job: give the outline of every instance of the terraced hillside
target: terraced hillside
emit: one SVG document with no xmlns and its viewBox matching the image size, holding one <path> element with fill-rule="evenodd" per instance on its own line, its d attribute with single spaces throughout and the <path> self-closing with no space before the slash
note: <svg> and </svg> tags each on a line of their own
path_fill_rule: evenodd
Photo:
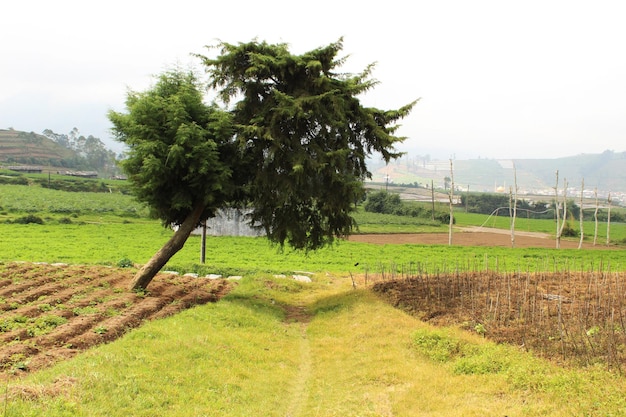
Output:
<svg viewBox="0 0 626 417">
<path fill-rule="evenodd" d="M 0 129 L 0 165 L 38 165 L 60 167 L 72 167 L 76 160 L 77 156 L 75 152 L 60 145 L 42 135 L 31 132 L 30 133 L 13 130 Z"/>
</svg>

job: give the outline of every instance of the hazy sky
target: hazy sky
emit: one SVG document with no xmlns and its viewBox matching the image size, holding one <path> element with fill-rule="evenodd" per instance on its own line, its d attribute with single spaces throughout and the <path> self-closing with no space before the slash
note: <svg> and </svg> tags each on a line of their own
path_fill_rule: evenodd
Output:
<svg viewBox="0 0 626 417">
<path fill-rule="evenodd" d="M 373 76 L 381 84 L 362 98 L 363 104 L 391 110 L 421 97 L 410 116 L 403 120 L 398 134 L 409 137 L 401 149 L 438 158 L 550 158 L 609 150 L 626 151 L 626 5 L 623 1 L 531 0 L 328 1 L 320 0 L 309 2 L 285 1 L 110 0 L 106 1 L 22 0 L 1 3 L 0 12 L 0 127 L 41 133 L 46 128 L 65 134 L 76 126 L 82 135 L 95 135 L 113 147 L 106 113 L 111 108 L 122 112 L 127 89 L 144 90 L 153 82 L 152 76 L 175 65 L 200 67 L 190 53 L 210 53 L 203 46 L 215 44 L 217 39 L 232 43 L 260 40 L 289 43 L 292 52 L 300 53 L 344 38 L 344 55 L 350 55 L 342 70 L 357 73 L 372 61 L 377 63 Z"/>
</svg>

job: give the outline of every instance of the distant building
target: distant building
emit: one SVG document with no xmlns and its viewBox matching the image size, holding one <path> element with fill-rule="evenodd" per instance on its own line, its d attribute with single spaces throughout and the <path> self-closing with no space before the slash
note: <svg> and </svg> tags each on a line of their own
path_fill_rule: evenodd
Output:
<svg viewBox="0 0 626 417">
<path fill-rule="evenodd" d="M 252 210 L 222 209 L 217 212 L 215 217 L 211 218 L 206 221 L 207 229 L 206 234 L 212 236 L 264 236 L 264 230 L 256 228 L 250 226 L 248 216 Z M 191 234 L 202 234 L 202 227 L 198 227 Z"/>
<path fill-rule="evenodd" d="M 7 169 L 18 172 L 29 173 L 42 173 L 42 169 L 41 167 L 33 166 L 29 166 L 23 165 L 25 166 L 8 166 Z"/>
<path fill-rule="evenodd" d="M 98 173 L 95 171 L 60 171 L 59 174 L 63 175 L 79 177 L 84 178 L 98 178 Z"/>
</svg>

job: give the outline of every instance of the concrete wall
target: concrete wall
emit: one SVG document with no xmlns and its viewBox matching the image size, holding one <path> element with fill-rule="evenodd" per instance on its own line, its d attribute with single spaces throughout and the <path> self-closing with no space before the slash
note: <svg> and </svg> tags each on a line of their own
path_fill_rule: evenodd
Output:
<svg viewBox="0 0 626 417">
<path fill-rule="evenodd" d="M 253 228 L 248 224 L 249 220 L 246 215 L 251 211 L 236 210 L 232 208 L 227 210 L 219 210 L 214 218 L 207 219 L 207 235 L 216 236 L 260 236 L 264 235 L 264 231 Z M 202 228 L 197 228 L 192 234 L 202 234 Z"/>
</svg>

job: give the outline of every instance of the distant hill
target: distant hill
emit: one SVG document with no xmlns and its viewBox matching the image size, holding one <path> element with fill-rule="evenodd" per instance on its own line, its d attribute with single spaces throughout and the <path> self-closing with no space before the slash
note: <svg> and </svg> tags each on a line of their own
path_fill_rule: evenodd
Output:
<svg viewBox="0 0 626 417">
<path fill-rule="evenodd" d="M 609 150 L 599 154 L 586 154 L 569 157 L 550 159 L 508 159 L 504 160 L 486 159 L 453 160 L 454 183 L 458 189 L 479 192 L 509 192 L 509 188 L 514 185 L 515 171 L 520 192 L 528 194 L 553 194 L 556 179 L 555 172 L 559 170 L 559 187 L 563 187 L 563 179 L 567 179 L 570 190 L 568 193 L 574 197 L 574 192 L 579 192 L 584 177 L 586 191 L 590 194 L 596 186 L 601 196 L 606 196 L 610 191 L 612 196 L 623 201 L 626 195 L 626 152 L 616 153 Z M 430 186 L 431 180 L 435 188 L 445 188 L 446 177 L 451 177 L 449 160 L 432 160 L 425 158 L 406 155 L 400 159 L 392 162 L 387 166 L 381 163 L 371 164 L 374 182 L 400 184 L 418 184 L 422 186 Z"/>
<path fill-rule="evenodd" d="M 55 133 L 50 130 L 46 130 L 41 134 L 19 131 L 11 129 L 0 129 L 0 166 L 19 166 L 40 167 L 43 171 L 52 170 L 87 171 L 102 176 L 111 176 L 120 174 L 116 162 L 116 153 L 106 148 L 101 140 L 92 136 L 81 136 L 76 128 L 68 135 Z"/>
<path fill-rule="evenodd" d="M 581 180 L 585 179 L 585 190 L 591 193 L 596 186 L 601 197 L 605 197 L 609 192 L 618 201 L 626 202 L 626 152 L 606 151 L 600 154 L 588 154 L 552 159 L 508 159 L 504 160 L 482 159 L 454 160 L 453 164 L 455 185 L 458 190 L 480 192 L 508 191 L 514 183 L 514 164 L 520 193 L 533 194 L 553 194 L 555 183 L 555 171 L 559 171 L 559 187 L 563 187 L 563 179 L 567 178 L 573 197 L 576 190 L 580 190 Z M 13 130 L 0 130 L 0 165 L 36 165 L 45 167 L 103 171 L 89 164 L 89 159 L 43 135 Z M 445 188 L 445 178 L 450 176 L 450 160 L 431 160 L 427 157 L 413 156 L 408 154 L 386 166 L 383 162 L 370 161 L 370 169 L 373 174 L 372 182 L 381 183 L 429 186 L 432 182 L 435 188 Z M 101 146 L 96 148 L 100 159 L 111 156 Z"/>
<path fill-rule="evenodd" d="M 5 165 L 33 165 L 76 168 L 79 158 L 76 152 L 60 145 L 45 136 L 31 132 L 30 133 L 13 130 L 0 130 L 0 164 Z"/>
</svg>

